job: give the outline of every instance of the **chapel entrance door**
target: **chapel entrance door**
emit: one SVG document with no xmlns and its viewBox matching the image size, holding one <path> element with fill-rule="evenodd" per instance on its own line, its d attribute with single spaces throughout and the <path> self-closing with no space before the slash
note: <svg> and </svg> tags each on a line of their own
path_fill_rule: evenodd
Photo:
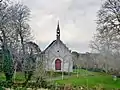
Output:
<svg viewBox="0 0 120 90">
<path fill-rule="evenodd" d="M 55 70 L 61 70 L 61 60 L 60 59 L 56 59 L 55 62 Z"/>
</svg>

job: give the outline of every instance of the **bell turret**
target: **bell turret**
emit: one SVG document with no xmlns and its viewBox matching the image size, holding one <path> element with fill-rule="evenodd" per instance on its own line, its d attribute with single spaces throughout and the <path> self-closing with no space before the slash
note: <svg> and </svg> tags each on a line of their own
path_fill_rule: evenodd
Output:
<svg viewBox="0 0 120 90">
<path fill-rule="evenodd" d="M 60 32 L 59 21 L 58 22 L 56 33 L 57 40 L 60 40 Z"/>
</svg>

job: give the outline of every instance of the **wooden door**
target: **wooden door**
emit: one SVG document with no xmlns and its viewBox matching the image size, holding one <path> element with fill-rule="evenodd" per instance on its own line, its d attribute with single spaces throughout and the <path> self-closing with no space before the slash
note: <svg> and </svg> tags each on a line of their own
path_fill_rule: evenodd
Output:
<svg viewBox="0 0 120 90">
<path fill-rule="evenodd" d="M 55 69 L 57 70 L 61 70 L 61 60 L 60 59 L 56 59 L 55 64 Z"/>
</svg>

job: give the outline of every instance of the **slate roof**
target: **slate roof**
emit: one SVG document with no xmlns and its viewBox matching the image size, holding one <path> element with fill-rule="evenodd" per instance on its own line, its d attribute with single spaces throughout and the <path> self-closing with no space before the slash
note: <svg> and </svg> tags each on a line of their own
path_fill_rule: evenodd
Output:
<svg viewBox="0 0 120 90">
<path fill-rule="evenodd" d="M 47 49 L 53 45 L 56 41 L 55 39 L 52 43 L 51 42 L 43 52 L 42 50 L 42 54 L 44 54 Z"/>
</svg>

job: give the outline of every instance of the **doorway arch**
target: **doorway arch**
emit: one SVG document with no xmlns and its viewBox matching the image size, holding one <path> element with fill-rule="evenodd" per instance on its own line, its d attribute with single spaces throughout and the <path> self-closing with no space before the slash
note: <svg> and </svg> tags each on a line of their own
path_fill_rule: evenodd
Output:
<svg viewBox="0 0 120 90">
<path fill-rule="evenodd" d="M 55 70 L 61 70 L 61 62 L 63 62 L 59 59 L 56 59 L 55 62 Z"/>
</svg>

